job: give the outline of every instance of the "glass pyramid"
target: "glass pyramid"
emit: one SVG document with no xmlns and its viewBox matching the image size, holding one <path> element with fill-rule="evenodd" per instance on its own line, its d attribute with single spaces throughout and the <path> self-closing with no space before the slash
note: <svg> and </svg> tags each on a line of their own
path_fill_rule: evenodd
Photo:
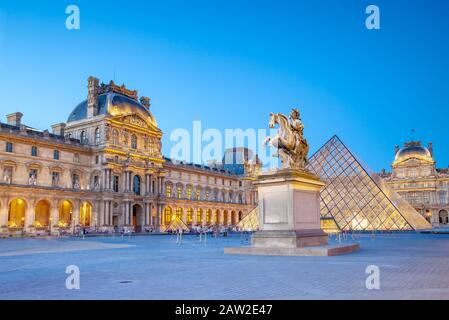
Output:
<svg viewBox="0 0 449 320">
<path fill-rule="evenodd" d="M 256 207 L 251 211 L 238 223 L 236 227 L 241 231 L 257 231 L 259 227 L 258 211 L 258 207 Z"/>
<path fill-rule="evenodd" d="M 182 229 L 184 233 L 185 232 L 188 232 L 189 230 L 188 226 L 179 218 L 177 217 L 175 217 L 170 224 L 165 230 L 166 231 L 170 231 L 175 232 L 180 229 Z"/>
<path fill-rule="evenodd" d="M 364 230 L 368 231 L 385 230 L 414 230 L 431 228 L 430 224 L 412 207 L 396 193 L 384 184 L 381 178 L 372 172 L 357 159 L 338 137 L 334 136 L 309 159 L 307 169 L 318 176 L 327 184 L 321 191 L 321 197 L 320 206 L 323 228 L 346 230 Z"/>
</svg>

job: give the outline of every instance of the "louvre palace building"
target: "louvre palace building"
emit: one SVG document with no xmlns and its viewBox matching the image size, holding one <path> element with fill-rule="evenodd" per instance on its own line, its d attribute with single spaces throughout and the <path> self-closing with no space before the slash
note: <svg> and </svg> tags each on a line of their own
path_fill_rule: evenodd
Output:
<svg viewBox="0 0 449 320">
<path fill-rule="evenodd" d="M 391 166 L 391 172 L 382 171 L 381 176 L 389 187 L 393 189 L 412 205 L 414 208 L 434 226 L 444 226 L 448 224 L 449 200 L 449 172 L 448 168 L 436 168 L 436 163 L 434 159 L 433 143 L 429 143 L 427 148 L 420 141 L 412 141 L 404 144 L 402 148 L 396 145 L 394 161 Z"/>
<path fill-rule="evenodd" d="M 110 232 L 119 230 L 139 232 L 164 231 L 175 221 L 187 227 L 198 226 L 234 226 L 257 205 L 257 194 L 248 175 L 230 170 L 221 165 L 209 166 L 176 162 L 164 157 L 161 152 L 161 138 L 163 134 L 150 110 L 150 98 L 137 96 L 137 92 L 112 83 L 102 85 L 97 78 L 89 77 L 87 99 L 78 104 L 69 115 L 67 122 L 53 125 L 52 132 L 37 130 L 25 125 L 19 112 L 8 115 L 6 123 L 0 123 L 0 235 L 39 235 L 77 232 L 82 229 L 94 232 Z"/>
</svg>

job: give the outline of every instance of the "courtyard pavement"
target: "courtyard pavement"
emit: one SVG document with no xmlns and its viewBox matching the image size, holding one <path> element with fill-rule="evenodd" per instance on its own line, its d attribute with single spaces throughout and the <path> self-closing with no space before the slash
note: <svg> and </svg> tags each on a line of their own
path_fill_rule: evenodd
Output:
<svg viewBox="0 0 449 320">
<path fill-rule="evenodd" d="M 357 240 L 361 245 L 361 250 L 353 254 L 333 257 L 276 257 L 223 255 L 223 247 L 242 246 L 240 235 L 223 238 L 208 238 L 206 243 L 200 243 L 195 236 L 185 236 L 183 245 L 177 245 L 174 236 L 99 237 L 82 239 L 78 238 L 50 239 L 0 239 L 0 299 L 449 299 L 449 234 L 413 234 L 378 235 L 374 238 L 369 235 L 357 236 Z M 65 286 L 67 276 L 65 272 L 67 265 L 77 265 L 80 270 L 80 290 L 68 290 Z M 380 290 L 368 290 L 364 284 L 368 276 L 365 271 L 370 264 L 380 267 Z"/>
</svg>

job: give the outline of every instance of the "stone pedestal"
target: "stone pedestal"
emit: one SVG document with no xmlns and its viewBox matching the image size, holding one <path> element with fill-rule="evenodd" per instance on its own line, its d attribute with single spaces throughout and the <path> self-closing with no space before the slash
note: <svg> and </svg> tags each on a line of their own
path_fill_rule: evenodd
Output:
<svg viewBox="0 0 449 320">
<path fill-rule="evenodd" d="M 259 198 L 259 230 L 252 236 L 252 247 L 225 248 L 225 254 L 271 255 L 286 256 L 306 256 L 310 255 L 327 256 L 349 253 L 358 250 L 358 244 L 328 246 L 328 234 L 321 230 L 320 199 L 320 190 L 326 184 L 317 177 L 309 172 L 291 169 L 282 169 L 275 171 L 261 174 L 256 182 Z"/>
<path fill-rule="evenodd" d="M 328 237 L 326 233 L 321 230 L 320 221 L 320 190 L 326 184 L 317 177 L 307 172 L 291 169 L 285 169 L 267 173 L 261 174 L 256 184 L 258 188 L 259 200 L 259 219 L 260 231 L 256 232 L 252 239 L 252 243 L 253 247 L 291 248 L 326 245 Z"/>
</svg>

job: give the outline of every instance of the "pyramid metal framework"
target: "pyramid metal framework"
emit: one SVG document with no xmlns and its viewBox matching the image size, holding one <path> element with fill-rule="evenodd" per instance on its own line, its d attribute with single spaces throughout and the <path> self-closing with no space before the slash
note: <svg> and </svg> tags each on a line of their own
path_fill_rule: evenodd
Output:
<svg viewBox="0 0 449 320">
<path fill-rule="evenodd" d="M 430 224 L 407 202 L 391 189 L 385 185 L 380 177 L 372 172 L 357 159 L 338 137 L 334 136 L 309 159 L 307 169 L 318 176 L 327 184 L 321 191 L 320 207 L 322 218 L 322 226 L 324 230 L 364 230 L 368 231 L 385 230 L 414 230 L 431 228 Z"/>
<path fill-rule="evenodd" d="M 259 212 L 258 207 L 256 207 L 248 213 L 237 225 L 237 228 L 241 231 L 257 231 L 259 228 L 259 218 L 258 216 Z"/>
<path fill-rule="evenodd" d="M 179 218 L 178 217 L 174 217 L 174 218 L 170 224 L 165 230 L 166 231 L 176 231 L 180 229 L 181 229 L 185 232 L 188 232 L 189 230 L 188 226 Z"/>
</svg>

